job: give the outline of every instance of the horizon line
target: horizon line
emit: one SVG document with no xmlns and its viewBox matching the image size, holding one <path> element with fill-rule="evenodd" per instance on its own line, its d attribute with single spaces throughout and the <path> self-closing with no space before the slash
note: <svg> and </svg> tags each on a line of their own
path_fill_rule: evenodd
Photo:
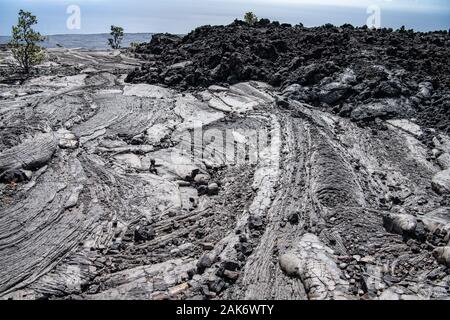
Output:
<svg viewBox="0 0 450 320">
<path fill-rule="evenodd" d="M 189 33 L 197 28 L 205 26 L 211 26 L 215 27 L 220 26 L 226 26 L 230 24 L 208 24 L 204 25 L 201 25 L 185 33 L 158 32 L 141 31 L 137 32 L 124 32 L 124 34 L 156 34 L 167 33 L 177 35 L 185 35 Z M 84 33 L 61 33 L 47 34 L 43 34 L 43 36 L 55 36 L 78 35 L 90 35 L 111 34 L 107 30 L 106 32 Z M 407 30 L 412 30 L 417 33 L 437 32 L 442 31 L 450 31 L 450 29 L 444 28 L 446 29 L 438 29 L 423 31 L 415 30 L 417 29 L 407 27 Z M 365 24 L 361 25 L 354 25 L 351 23 L 344 23 L 350 25 L 356 28 L 360 28 L 366 26 Z M 323 26 L 324 24 L 319 25 L 315 25 L 303 26 L 306 28 L 314 28 Z M 397 30 L 397 28 L 386 26 L 377 29 L 390 29 Z M 10 37 L 11 35 L 0 34 L 0 37 Z M 333 25 L 335 27 L 340 27 L 343 25 Z M 294 26 L 296 25 L 290 23 L 286 23 Z M 281 24 L 284 22 L 277 21 Z M 275 21 L 270 21 L 273 22 Z"/>
</svg>

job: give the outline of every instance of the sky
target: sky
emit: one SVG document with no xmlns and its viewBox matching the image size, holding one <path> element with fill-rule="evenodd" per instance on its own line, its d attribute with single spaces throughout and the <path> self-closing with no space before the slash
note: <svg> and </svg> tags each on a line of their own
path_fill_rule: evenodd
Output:
<svg viewBox="0 0 450 320">
<path fill-rule="evenodd" d="M 302 23 L 306 26 L 315 26 L 330 23 L 337 25 L 348 23 L 360 26 L 366 24 L 369 17 L 379 11 L 379 26 L 397 28 L 402 25 L 419 31 L 446 30 L 450 29 L 450 0 L 0 0 L 0 35 L 10 35 L 11 26 L 17 22 L 17 12 L 21 9 L 30 11 L 38 17 L 37 30 L 46 35 L 55 34 L 87 34 L 108 32 L 111 24 L 123 26 L 126 32 L 166 32 L 183 34 L 199 26 L 208 24 L 217 25 L 229 24 L 236 18 L 241 18 L 246 11 L 253 11 L 257 16 L 293 24 Z"/>
</svg>

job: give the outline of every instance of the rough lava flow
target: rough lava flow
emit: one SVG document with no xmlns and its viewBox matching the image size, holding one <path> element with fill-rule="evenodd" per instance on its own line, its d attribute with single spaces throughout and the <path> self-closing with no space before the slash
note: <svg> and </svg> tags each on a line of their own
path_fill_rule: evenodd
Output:
<svg viewBox="0 0 450 320">
<path fill-rule="evenodd" d="M 35 75 L 23 81 L 8 72 L 8 63 L 1 64 L 0 107 L 0 299 L 347 299 L 449 299 L 450 231 L 449 34 L 330 26 L 311 28 L 266 22 L 252 27 L 238 21 L 225 27 L 200 27 L 184 37 L 156 34 L 151 41 L 133 50 L 97 51 L 57 48 L 48 50 L 49 60 L 38 67 Z M 12 58 L 5 48 L 0 53 L 5 62 Z"/>
</svg>

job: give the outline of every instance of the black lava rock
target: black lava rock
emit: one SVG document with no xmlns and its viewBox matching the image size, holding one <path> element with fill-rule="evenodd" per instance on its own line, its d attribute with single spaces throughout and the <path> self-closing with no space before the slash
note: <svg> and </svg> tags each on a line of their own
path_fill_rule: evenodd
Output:
<svg viewBox="0 0 450 320">
<path fill-rule="evenodd" d="M 183 37 L 166 34 L 154 34 L 151 41 L 138 46 L 134 52 L 147 62 L 127 76 L 126 81 L 133 83 L 163 84 L 180 89 L 232 84 L 244 81 L 254 80 L 266 82 L 283 90 L 294 84 L 301 86 L 287 94 L 289 98 L 296 99 L 319 108 L 328 108 L 341 116 L 352 117 L 354 121 L 372 122 L 376 117 L 386 118 L 411 116 L 421 125 L 446 132 L 450 132 L 450 62 L 450 38 L 446 32 L 433 32 L 393 31 L 385 28 L 371 30 L 366 27 L 357 28 L 347 24 L 339 27 L 328 24 L 322 27 L 306 28 L 301 25 L 293 26 L 263 19 L 252 26 L 238 20 L 227 26 L 201 26 Z M 282 99 L 277 102 L 280 107 L 286 107 L 287 101 Z M 393 99 L 392 104 L 384 104 L 385 99 Z M 380 103 L 373 108 L 372 103 Z M 348 70 L 354 73 L 349 77 Z"/>
<path fill-rule="evenodd" d="M 250 216 L 248 221 L 250 229 L 259 230 L 263 228 L 263 220 L 259 217 Z"/>
<path fill-rule="evenodd" d="M 0 174 L 0 183 L 18 183 L 22 182 L 27 181 L 29 180 L 25 173 L 22 171 L 18 169 L 12 169 L 4 172 Z"/>
</svg>

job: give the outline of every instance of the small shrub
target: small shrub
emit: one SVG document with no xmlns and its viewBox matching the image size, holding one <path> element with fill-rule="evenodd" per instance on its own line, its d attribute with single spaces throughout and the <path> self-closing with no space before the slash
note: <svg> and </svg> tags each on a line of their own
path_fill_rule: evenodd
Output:
<svg viewBox="0 0 450 320">
<path fill-rule="evenodd" d="M 244 16 L 244 20 L 247 24 L 252 25 L 256 24 L 258 22 L 258 18 L 252 13 L 254 12 L 247 12 Z"/>
<path fill-rule="evenodd" d="M 134 50 L 140 45 L 141 45 L 141 42 L 134 41 L 130 43 L 130 47 Z"/>
</svg>

